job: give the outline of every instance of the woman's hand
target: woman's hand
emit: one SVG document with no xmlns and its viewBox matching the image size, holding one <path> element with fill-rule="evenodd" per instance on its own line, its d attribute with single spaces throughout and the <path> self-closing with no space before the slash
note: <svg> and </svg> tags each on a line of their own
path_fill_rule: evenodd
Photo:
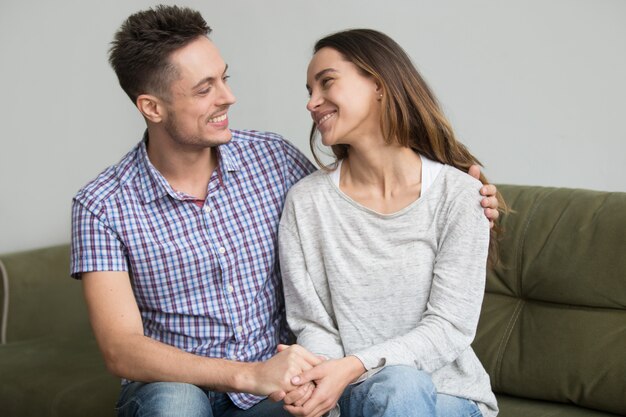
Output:
<svg viewBox="0 0 626 417">
<path fill-rule="evenodd" d="M 333 408 L 336 404 L 347 385 L 356 379 L 365 372 L 365 368 L 359 359 L 353 356 L 349 356 L 336 360 L 329 360 L 322 363 L 296 377 L 292 378 L 291 383 L 297 386 L 302 386 L 314 382 L 316 386 L 310 397 L 302 406 L 290 405 L 285 404 L 285 409 L 293 415 L 300 417 L 316 417 L 321 416 Z"/>
</svg>

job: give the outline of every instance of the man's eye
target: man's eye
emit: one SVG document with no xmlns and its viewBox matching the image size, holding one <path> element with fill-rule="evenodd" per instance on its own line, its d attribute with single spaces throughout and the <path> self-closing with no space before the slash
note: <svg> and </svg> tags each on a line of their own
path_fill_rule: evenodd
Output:
<svg viewBox="0 0 626 417">
<path fill-rule="evenodd" d="M 203 95 L 208 94 L 210 90 L 210 87 L 209 87 L 207 88 L 206 88 L 202 90 L 198 91 L 198 94 Z"/>
<path fill-rule="evenodd" d="M 230 75 L 226 75 L 222 77 L 222 79 L 225 83 L 226 82 L 230 79 Z"/>
</svg>

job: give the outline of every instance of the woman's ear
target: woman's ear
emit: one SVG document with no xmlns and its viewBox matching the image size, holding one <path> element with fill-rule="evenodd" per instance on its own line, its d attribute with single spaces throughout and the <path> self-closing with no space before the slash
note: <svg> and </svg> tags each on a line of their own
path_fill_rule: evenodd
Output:
<svg viewBox="0 0 626 417">
<path fill-rule="evenodd" d="M 376 97 L 378 101 L 381 101 L 383 97 L 383 88 L 381 84 L 377 79 L 375 82 L 375 86 Z"/>
<path fill-rule="evenodd" d="M 147 94 L 143 94 L 138 96 L 136 101 L 136 105 L 138 109 L 143 115 L 146 119 L 154 123 L 160 123 L 163 119 L 164 114 L 163 113 L 165 110 L 160 99 L 152 95 Z"/>
</svg>

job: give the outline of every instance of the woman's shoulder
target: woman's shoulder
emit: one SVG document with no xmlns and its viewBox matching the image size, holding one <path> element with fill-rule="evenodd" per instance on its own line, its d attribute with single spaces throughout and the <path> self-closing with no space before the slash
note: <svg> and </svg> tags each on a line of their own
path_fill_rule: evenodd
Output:
<svg viewBox="0 0 626 417">
<path fill-rule="evenodd" d="M 441 173 L 444 182 L 448 191 L 462 191 L 467 190 L 471 192 L 478 192 L 482 186 L 482 183 L 467 173 L 449 165 L 444 165 Z"/>
<path fill-rule="evenodd" d="M 437 203 L 443 205 L 442 208 L 455 206 L 460 204 L 475 208 L 477 212 L 482 212 L 480 204 L 482 197 L 480 194 L 481 182 L 468 174 L 450 165 L 444 165 L 431 191 L 432 196 Z"/>
<path fill-rule="evenodd" d="M 297 196 L 308 195 L 313 194 L 330 183 L 328 181 L 329 172 L 322 170 L 318 170 L 300 179 L 296 184 L 291 187 L 288 194 L 293 198 Z"/>
<path fill-rule="evenodd" d="M 328 202 L 329 188 L 333 186 L 329 180 L 327 172 L 319 170 L 303 178 L 290 188 L 287 194 L 283 211 L 282 216 L 281 224 L 290 224 L 294 221 L 295 217 L 303 218 L 307 218 L 322 209 Z"/>
</svg>

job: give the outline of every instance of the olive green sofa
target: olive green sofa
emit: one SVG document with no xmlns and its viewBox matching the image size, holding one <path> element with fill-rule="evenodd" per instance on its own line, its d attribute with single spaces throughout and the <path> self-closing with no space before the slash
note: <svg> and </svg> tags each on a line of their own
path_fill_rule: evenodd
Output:
<svg viewBox="0 0 626 417">
<path fill-rule="evenodd" d="M 488 273 L 486 294 L 474 348 L 488 371 L 499 401 L 501 417 L 596 417 L 626 414 L 626 193 L 609 193 L 579 190 L 500 185 L 500 189 L 514 211 L 500 219 L 505 232 L 501 245 L 501 263 Z M 79 282 L 69 278 L 69 249 L 66 245 L 0 256 L 0 311 L 2 318 L 0 330 L 0 416 L 113 416 L 120 380 L 107 374 L 90 329 Z"/>
<path fill-rule="evenodd" d="M 38 416 L 79 417 L 110 417 L 115 415 L 114 408 L 120 385 L 120 380 L 107 373 L 90 328 L 82 294 L 81 282 L 69 278 L 69 247 L 65 245 L 0 256 L 0 310 L 2 317 L 0 324 L 0 416 L 7 417 Z"/>
<path fill-rule="evenodd" d="M 473 347 L 490 375 L 503 417 L 561 417 L 626 415 L 626 193 L 613 193 L 568 189 L 500 185 L 500 190 L 513 211 L 501 219 L 500 224 L 504 230 L 501 246 L 501 263 L 488 271 L 486 292 L 476 338 Z"/>
</svg>

